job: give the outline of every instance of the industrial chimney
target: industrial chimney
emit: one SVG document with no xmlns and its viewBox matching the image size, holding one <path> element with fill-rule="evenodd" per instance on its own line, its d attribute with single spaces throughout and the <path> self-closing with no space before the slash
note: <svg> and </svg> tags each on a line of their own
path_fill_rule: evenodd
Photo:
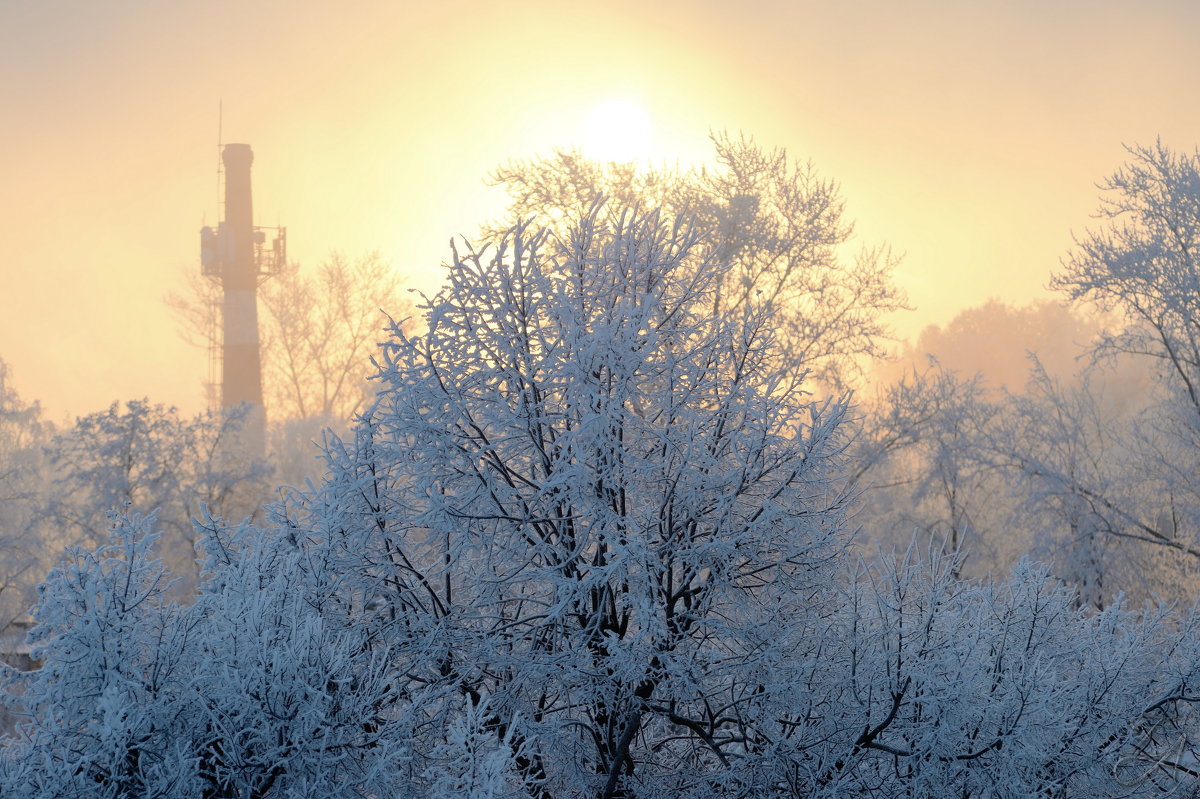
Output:
<svg viewBox="0 0 1200 799">
<path fill-rule="evenodd" d="M 220 366 L 221 376 L 220 403 L 226 408 L 245 403 L 251 406 L 251 415 L 244 430 L 244 448 L 247 453 L 259 457 L 265 454 L 265 411 L 263 400 L 259 334 L 257 314 L 257 288 L 260 282 L 283 266 L 286 259 L 286 229 L 254 227 L 251 182 L 252 150 L 248 144 L 225 144 L 222 153 L 224 172 L 224 219 L 215 231 L 208 226 L 201 230 L 201 259 L 203 274 L 220 283 L 222 291 Z M 266 247 L 267 231 L 275 232 L 270 247 Z"/>
</svg>

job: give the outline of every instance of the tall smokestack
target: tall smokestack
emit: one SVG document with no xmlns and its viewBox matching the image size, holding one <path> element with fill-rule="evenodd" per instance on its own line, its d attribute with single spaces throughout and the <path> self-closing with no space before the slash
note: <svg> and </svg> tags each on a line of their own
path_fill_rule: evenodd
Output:
<svg viewBox="0 0 1200 799">
<path fill-rule="evenodd" d="M 222 320 L 223 330 L 221 402 L 226 409 L 244 402 L 252 407 L 243 431 L 245 451 L 260 458 L 265 452 L 265 410 L 263 402 L 259 332 L 257 314 L 257 289 L 260 269 L 256 259 L 251 180 L 252 150 L 248 144 L 225 144 L 222 155 L 225 174 L 225 218 L 222 231 L 223 267 L 221 273 L 223 292 Z"/>
<path fill-rule="evenodd" d="M 252 151 L 248 144 L 226 144 L 222 151 L 225 190 L 224 219 L 216 230 L 206 227 L 201 230 L 201 260 L 203 274 L 221 283 L 223 298 L 221 320 L 221 406 L 227 408 L 246 402 L 252 409 L 244 431 L 241 449 L 247 454 L 261 458 L 265 453 L 265 411 L 263 397 L 257 307 L 257 288 L 260 281 L 281 269 L 286 262 L 286 229 L 254 227 L 251 181 Z M 267 231 L 274 231 L 272 241 L 267 245 Z M 216 354 L 215 349 L 210 352 L 210 369 Z M 210 380 L 216 378 L 212 370 Z"/>
<path fill-rule="evenodd" d="M 221 276 L 224 291 L 223 312 L 223 350 L 222 405 L 228 407 L 244 402 L 261 408 L 263 404 L 256 295 L 259 275 L 255 255 L 251 179 L 252 150 L 248 144 L 226 144 L 223 151 L 225 174 L 225 235 L 230 237 L 226 245 L 227 260 Z"/>
</svg>

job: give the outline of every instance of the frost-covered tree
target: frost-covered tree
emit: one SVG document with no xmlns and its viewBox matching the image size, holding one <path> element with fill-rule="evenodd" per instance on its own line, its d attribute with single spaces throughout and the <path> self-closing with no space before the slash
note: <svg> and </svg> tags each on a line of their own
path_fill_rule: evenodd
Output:
<svg viewBox="0 0 1200 799">
<path fill-rule="evenodd" d="M 1167 575 L 1177 594 L 1194 595 L 1194 578 L 1200 565 L 1200 490 L 1194 477 L 1200 469 L 1200 247 L 1200 154 L 1178 154 L 1160 143 L 1150 147 L 1129 147 L 1130 160 L 1101 185 L 1104 192 L 1099 215 L 1106 224 L 1081 236 L 1051 284 L 1077 302 L 1090 305 L 1116 318 L 1116 326 L 1101 335 L 1090 350 L 1098 361 L 1120 364 L 1127 375 L 1130 363 L 1150 364 L 1153 375 L 1136 407 L 1105 400 L 1101 387 L 1087 379 L 1074 389 L 1041 373 L 1035 373 L 1028 399 L 1014 405 L 1013 429 L 994 448 L 1000 461 L 1029 481 L 1031 506 L 1058 508 L 1076 555 L 1073 570 L 1086 563 L 1127 561 L 1126 575 Z M 1101 572 L 1092 568 L 1094 588 Z"/>
<path fill-rule="evenodd" d="M 1123 373 L 1093 368 L 1085 369 L 1073 383 L 1052 377 L 1035 359 L 1025 391 L 1004 396 L 993 423 L 975 440 L 975 458 L 1008 479 L 1020 518 L 1036 538 L 1032 551 L 1056 565 L 1057 573 L 1077 586 L 1083 600 L 1102 606 L 1118 592 L 1141 598 L 1153 596 L 1187 601 L 1195 595 L 1200 568 L 1200 548 L 1186 536 L 1197 524 L 1187 496 L 1174 488 L 1193 459 L 1173 427 L 1173 406 L 1149 397 L 1131 408 L 1124 396 L 1128 391 L 1119 378 L 1138 375 L 1136 369 L 1126 368 Z"/>
<path fill-rule="evenodd" d="M 971 565 L 971 574 L 1004 574 L 1027 552 L 1029 543 L 1014 528 L 1007 485 L 980 451 L 981 439 L 996 422 L 1002 408 L 988 400 L 988 390 L 980 374 L 965 378 L 934 361 L 923 371 L 914 371 L 896 382 L 882 387 L 875 398 L 863 404 L 863 419 L 853 452 L 851 474 L 861 497 L 859 540 L 903 548 L 915 533 L 938 543 L 949 552 L 958 553 L 958 566 Z"/>
<path fill-rule="evenodd" d="M 1173 530 L 1175 523 L 1163 514 L 1165 475 L 1178 466 L 1161 447 L 1171 443 L 1152 407 L 1130 406 L 1127 379 L 1139 377 L 1135 367 L 1116 372 L 1087 368 L 1070 380 L 1052 376 L 1034 356 L 1023 390 L 988 390 L 980 374 L 966 380 L 938 365 L 887 387 L 869 407 L 854 451 L 853 474 L 863 495 L 860 539 L 896 545 L 918 531 L 961 553 L 971 575 L 1001 575 L 1029 554 L 1053 564 L 1056 576 L 1074 586 L 1083 601 L 1101 608 L 1119 592 L 1143 600 L 1155 596 L 1185 600 L 1194 594 L 1194 552 L 1178 541 L 1157 541 L 1150 547 L 1129 527 L 1141 516 Z"/>
<path fill-rule="evenodd" d="M 760 756 L 748 742 L 773 721 L 769 689 L 758 683 L 786 653 L 775 645 L 796 601 L 822 602 L 823 570 L 842 542 L 839 506 L 845 500 L 831 471 L 837 457 L 839 405 L 807 406 L 779 389 L 773 324 L 766 305 L 713 316 L 712 302 L 728 269 L 695 226 L 665 223 L 656 212 L 634 211 L 614 218 L 595 205 L 565 238 L 516 229 L 491 249 L 457 254 L 446 288 L 427 304 L 427 334 L 412 337 L 397 333 L 384 347 L 383 394 L 369 421 L 369 449 L 355 462 L 349 511 L 378 526 L 378 567 L 395 614 L 445 628 L 446 653 L 437 671 L 470 694 L 492 697 L 498 735 L 521 719 L 522 736 L 538 740 L 522 764 L 546 797 L 577 789 L 599 796 L 682 795 L 707 790 L 715 769 L 730 778 Z"/>
<path fill-rule="evenodd" d="M 1092 366 L 1080 371 L 1066 369 L 1061 348 L 1051 370 L 1039 359 L 1023 388 L 1008 376 L 1006 393 L 982 396 L 992 408 L 993 419 L 955 449 L 960 459 L 986 478 L 985 507 L 1009 509 L 990 525 L 1006 536 L 1005 527 L 1033 534 L 1032 550 L 1055 563 L 1060 576 L 1078 586 L 1085 601 L 1101 605 L 1121 590 L 1138 596 L 1192 597 L 1200 583 L 1200 497 L 1194 477 L 1200 467 L 1200 404 L 1196 399 L 1200 376 L 1200 291 L 1200 269 L 1196 249 L 1200 228 L 1200 156 L 1175 153 L 1159 143 L 1151 147 L 1130 147 L 1130 161 L 1102 184 L 1101 226 L 1082 235 L 1051 283 L 1095 318 L 1108 320 L 1111 328 L 1099 334 L 1048 306 L 1014 313 L 995 303 L 962 316 L 943 335 L 923 334 L 923 346 L 951 336 L 947 361 L 960 364 L 963 351 L 992 352 L 997 338 L 987 332 L 1002 316 L 1021 338 L 1034 327 L 1052 327 L 1076 337 L 1080 354 L 1091 353 Z M 886 434 L 892 416 L 924 418 L 932 391 L 888 407 L 867 422 Z M 919 482 L 932 475 L 919 459 L 906 478 Z M 970 368 L 987 369 L 988 364 L 977 358 Z"/>
<path fill-rule="evenodd" d="M 1151 147 L 1129 147 L 1130 160 L 1101 185 L 1104 193 L 1098 215 L 1108 223 L 1077 238 L 1076 246 L 1051 284 L 1074 300 L 1096 304 L 1101 310 L 1117 313 L 1125 324 L 1103 336 L 1097 347 L 1098 354 L 1124 353 L 1153 359 L 1161 368 L 1164 379 L 1197 416 L 1200 411 L 1200 288 L 1200 153 L 1178 154 L 1159 142 Z"/>
<path fill-rule="evenodd" d="M 39 515 L 37 508 L 41 482 L 45 474 L 42 445 L 51 428 L 42 418 L 39 404 L 24 401 L 13 387 L 8 366 L 0 359 L 0 635 L 4 635 L 13 621 L 21 617 L 33 600 L 32 589 L 51 562 L 38 535 Z"/>
<path fill-rule="evenodd" d="M 41 513 L 55 528 L 43 531 L 43 545 L 60 551 L 63 546 L 82 544 L 96 546 L 108 540 L 110 524 L 109 511 L 157 513 L 158 526 L 166 535 L 167 558 L 181 576 L 195 559 L 193 520 L 204 506 L 212 513 L 239 518 L 252 514 L 269 497 L 267 480 L 271 471 L 264 462 L 244 456 L 228 443 L 236 440 L 246 416 L 246 408 L 204 413 L 190 419 L 181 416 L 176 410 L 141 399 L 78 418 L 73 426 L 53 437 L 46 447 L 50 475 L 41 489 Z"/>
<path fill-rule="evenodd" d="M 491 179 L 510 193 L 510 215 L 561 229 L 586 214 L 597 193 L 611 199 L 608 215 L 632 207 L 657 209 L 674 218 L 685 218 L 710 231 L 716 259 L 729 268 L 718 278 L 709 301 L 712 314 L 738 313 L 751 306 L 770 304 L 776 309 L 774 320 L 783 349 L 789 354 L 780 367 L 808 373 L 811 379 L 833 390 L 845 387 L 858 374 L 864 360 L 883 357 L 889 332 L 884 315 L 906 307 L 904 293 L 892 282 L 892 271 L 898 260 L 886 247 L 854 247 L 854 225 L 847 218 L 837 182 L 821 176 L 812 163 L 795 162 L 783 149 L 767 149 L 745 136 L 713 135 L 714 163 L 693 170 L 636 168 L 633 164 L 593 163 L 574 151 L 559 151 L 548 157 L 511 163 L 495 171 Z"/>
</svg>

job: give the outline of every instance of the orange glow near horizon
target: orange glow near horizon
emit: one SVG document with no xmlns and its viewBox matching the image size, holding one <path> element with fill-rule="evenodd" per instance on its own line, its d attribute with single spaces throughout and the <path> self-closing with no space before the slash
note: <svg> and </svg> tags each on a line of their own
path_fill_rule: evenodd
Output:
<svg viewBox="0 0 1200 799">
<path fill-rule="evenodd" d="M 181 342 L 162 299 L 198 266 L 198 229 L 218 219 L 215 180 L 218 102 L 224 103 L 224 140 L 254 147 L 254 205 L 258 225 L 287 225 L 291 258 L 312 267 L 333 250 L 353 255 L 377 251 L 423 292 L 437 289 L 451 236 L 471 236 L 505 207 L 501 190 L 484 185 L 489 172 L 506 162 L 615 136 L 583 122 L 600 103 L 633 97 L 648 121 L 629 148 L 648 163 L 694 165 L 710 157 L 709 131 L 742 131 L 766 146 L 782 146 L 839 183 L 861 244 L 889 244 L 905 257 L 896 275 L 917 311 L 894 320 L 903 337 L 993 297 L 1019 304 L 1044 296 L 1050 273 L 1096 206 L 1096 183 L 1123 161 L 1122 142 L 1163 141 L 1189 151 L 1200 138 L 1200 110 L 1189 100 L 1200 73 L 1200 8 L 1179 0 L 1134 9 L 1115 2 L 999 3 L 826 4 L 761 0 L 736 7 L 711 0 L 582 5 L 536 0 L 499 4 L 458 0 L 442 4 L 365 2 L 351 12 L 313 1 L 162 3 L 142 0 L 89 4 L 10 4 L 1 12 L 0 99 L 8 123 L 1 129 L 0 350 L 23 397 L 40 400 L 54 420 L 143 396 L 193 412 L 202 406 L 205 355 Z M 642 126 L 631 115 L 618 130 Z"/>
</svg>

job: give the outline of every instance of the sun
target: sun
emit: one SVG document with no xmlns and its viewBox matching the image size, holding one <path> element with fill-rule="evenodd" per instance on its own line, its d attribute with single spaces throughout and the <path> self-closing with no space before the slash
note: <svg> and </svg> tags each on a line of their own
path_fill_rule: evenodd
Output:
<svg viewBox="0 0 1200 799">
<path fill-rule="evenodd" d="M 591 159 L 608 162 L 628 162 L 647 156 L 653 136 L 653 127 L 649 116 L 640 105 L 632 101 L 619 99 L 606 101 L 596 105 L 589 111 L 583 124 L 582 133 L 584 155 Z"/>
</svg>

